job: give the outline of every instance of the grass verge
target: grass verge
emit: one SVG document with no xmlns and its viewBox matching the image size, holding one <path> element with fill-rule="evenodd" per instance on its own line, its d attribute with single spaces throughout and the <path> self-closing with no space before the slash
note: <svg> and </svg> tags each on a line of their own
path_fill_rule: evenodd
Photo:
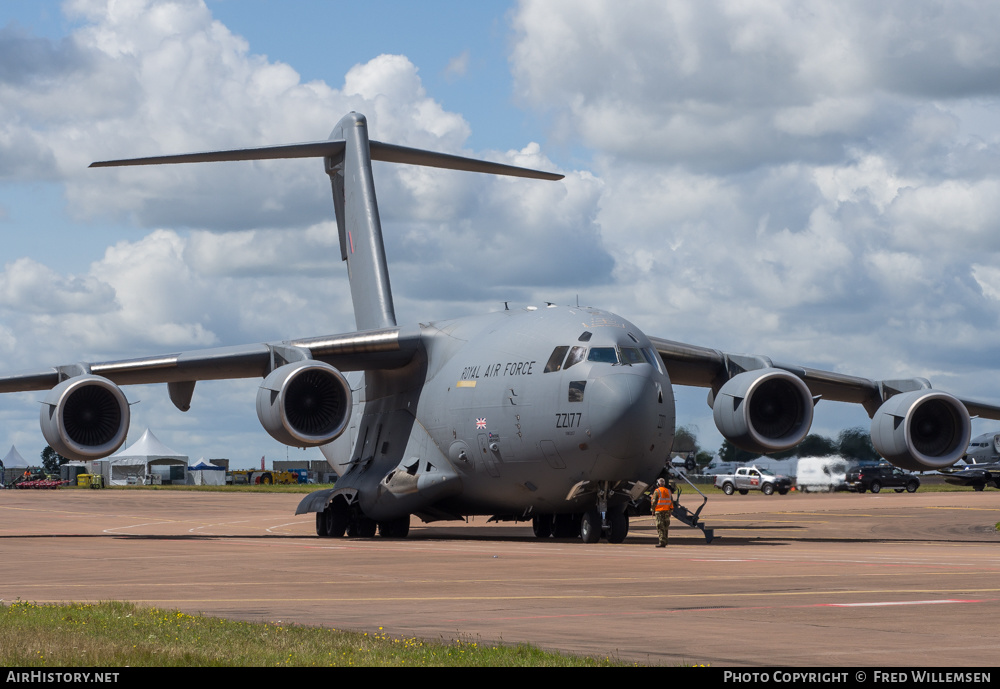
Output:
<svg viewBox="0 0 1000 689">
<path fill-rule="evenodd" d="M 9 667 L 227 667 L 326 666 L 599 667 L 627 665 L 614 657 L 594 658 L 570 656 L 547 652 L 525 644 L 507 645 L 460 639 L 432 642 L 414 638 L 393 637 L 381 632 L 363 633 L 269 622 L 251 623 L 138 606 L 118 601 L 93 604 L 42 605 L 20 601 L 0 607 L 0 664 Z"/>
</svg>

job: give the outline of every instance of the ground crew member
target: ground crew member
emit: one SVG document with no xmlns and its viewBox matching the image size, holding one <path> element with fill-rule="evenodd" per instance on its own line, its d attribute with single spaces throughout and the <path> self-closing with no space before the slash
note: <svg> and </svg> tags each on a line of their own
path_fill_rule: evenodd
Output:
<svg viewBox="0 0 1000 689">
<path fill-rule="evenodd" d="M 673 502 L 670 490 L 667 486 L 664 477 L 657 480 L 657 488 L 652 492 L 651 499 L 651 505 L 656 521 L 658 536 L 658 543 L 656 547 L 666 547 L 668 538 L 668 533 L 670 522 L 670 517 L 673 507 Z"/>
</svg>

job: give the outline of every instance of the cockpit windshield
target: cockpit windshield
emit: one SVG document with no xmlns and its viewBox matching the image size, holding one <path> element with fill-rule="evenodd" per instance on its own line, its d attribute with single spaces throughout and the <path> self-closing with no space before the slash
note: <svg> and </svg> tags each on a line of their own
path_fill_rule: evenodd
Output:
<svg viewBox="0 0 1000 689">
<path fill-rule="evenodd" d="M 587 358 L 590 362 L 615 364 L 619 363 L 617 349 L 614 347 L 592 347 Z"/>
</svg>

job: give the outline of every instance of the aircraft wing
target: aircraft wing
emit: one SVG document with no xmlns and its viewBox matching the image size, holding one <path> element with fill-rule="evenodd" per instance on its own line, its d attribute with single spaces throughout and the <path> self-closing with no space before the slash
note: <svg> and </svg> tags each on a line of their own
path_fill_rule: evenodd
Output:
<svg viewBox="0 0 1000 689">
<path fill-rule="evenodd" d="M 405 367 L 422 347 L 420 329 L 393 327 L 312 338 L 200 350 L 124 360 L 79 363 L 0 377 L 0 393 L 40 390 L 48 390 L 41 409 L 41 427 L 48 444 L 62 456 L 80 460 L 96 459 L 113 453 L 125 440 L 130 418 L 128 402 L 118 385 L 166 383 L 171 401 L 181 412 L 189 409 L 196 381 L 241 378 L 263 378 L 257 397 L 257 410 L 261 423 L 274 438 L 288 445 L 303 447 L 324 445 L 343 433 L 349 421 L 353 402 L 351 387 L 340 371 L 379 370 Z"/>
<path fill-rule="evenodd" d="M 964 455 L 971 437 L 971 416 L 1000 420 L 1000 405 L 959 398 L 933 389 L 927 379 L 875 380 L 778 362 L 759 355 L 732 354 L 713 349 L 657 338 L 649 338 L 668 371 L 672 384 L 711 388 L 708 399 L 721 433 L 739 447 L 764 453 L 792 448 L 807 434 L 812 418 L 812 406 L 822 399 L 861 404 L 872 419 L 872 441 L 878 451 L 897 466 L 918 471 L 943 468 L 954 463 Z"/>
<path fill-rule="evenodd" d="M 276 367 L 296 361 L 313 360 L 324 362 L 344 371 L 398 368 L 407 364 L 419 346 L 419 332 L 404 333 L 399 327 L 286 341 L 216 348 L 130 359 L 59 366 L 38 371 L 18 373 L 0 377 L 0 393 L 40 390 L 48 390 L 72 375 L 89 374 L 103 377 L 118 385 L 161 383 L 174 383 L 241 378 L 265 377 Z"/>
</svg>

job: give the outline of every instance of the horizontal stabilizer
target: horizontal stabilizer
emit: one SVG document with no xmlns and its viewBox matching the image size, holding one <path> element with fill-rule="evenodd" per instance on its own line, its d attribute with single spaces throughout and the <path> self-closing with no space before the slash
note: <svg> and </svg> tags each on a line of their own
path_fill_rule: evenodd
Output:
<svg viewBox="0 0 1000 689">
<path fill-rule="evenodd" d="M 563 175 L 458 156 L 379 142 L 372 140 L 370 146 L 372 160 L 457 170 L 555 181 L 563 179 Z"/>
<path fill-rule="evenodd" d="M 170 164 L 254 160 L 285 159 L 335 156 L 343 152 L 345 145 L 343 140 L 324 141 L 254 148 L 137 158 L 94 162 L 89 167 L 107 167 Z"/>
<path fill-rule="evenodd" d="M 332 157 L 340 155 L 346 149 L 344 140 L 325 141 L 242 149 L 93 162 L 90 167 L 108 167 L 211 162 Z M 372 160 L 439 168 L 555 181 L 562 179 L 563 175 L 476 159 L 384 143 L 370 140 L 370 154 Z"/>
</svg>

